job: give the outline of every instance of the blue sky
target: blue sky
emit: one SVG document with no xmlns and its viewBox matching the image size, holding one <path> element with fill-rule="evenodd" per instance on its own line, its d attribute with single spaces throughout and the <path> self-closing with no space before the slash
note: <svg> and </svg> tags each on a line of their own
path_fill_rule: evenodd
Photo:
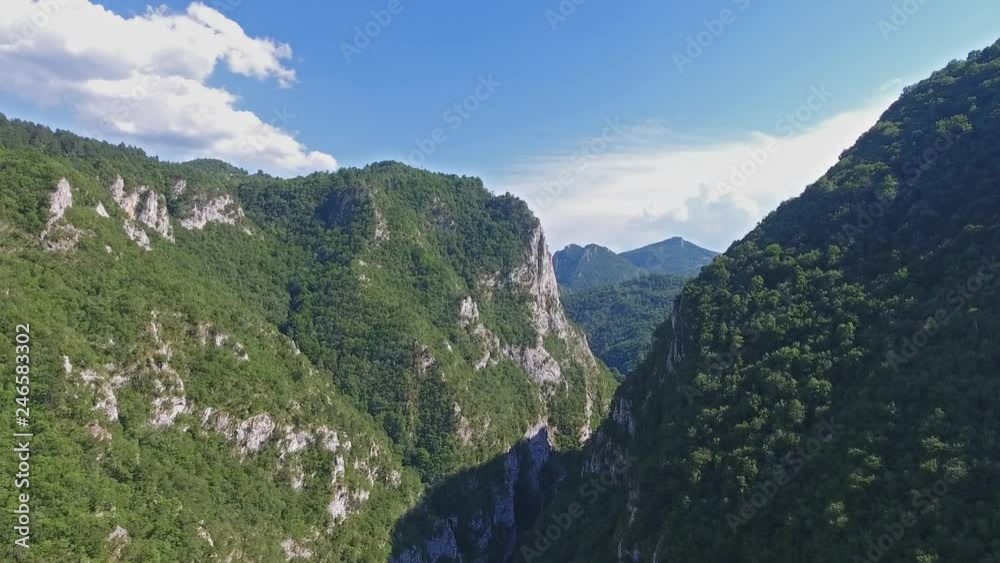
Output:
<svg viewBox="0 0 1000 563">
<path fill-rule="evenodd" d="M 100 128 L 94 133 L 114 141 L 136 142 L 168 158 L 215 156 L 286 175 L 330 166 L 360 166 L 376 160 L 400 160 L 433 170 L 482 176 L 494 191 L 513 191 L 533 204 L 545 224 L 552 244 L 599 242 L 621 250 L 678 234 L 721 251 L 779 201 L 796 194 L 863 131 L 906 83 L 997 39 L 1000 4 L 985 0 L 827 0 L 733 0 L 693 1 L 519 0 L 476 2 L 409 0 L 266 2 L 262 0 L 209 0 L 204 3 L 245 32 L 212 56 L 210 71 L 185 69 L 185 77 L 205 84 L 205 96 L 224 91 L 235 96 L 226 109 L 251 112 L 280 131 L 285 151 L 228 152 L 223 129 L 205 133 L 220 141 L 200 147 L 196 136 L 176 142 L 216 114 L 176 124 L 165 121 Z M 73 96 L 47 101 L 27 92 L 29 82 L 0 89 L 0 111 L 87 133 L 94 109 L 74 107 Z M 25 50 L 0 60 L 9 72 L 33 76 L 37 59 L 64 74 L 72 57 L 59 62 L 57 27 L 92 0 L 61 0 L 66 6 L 38 36 L 40 55 Z M 781 139 L 781 148 L 745 190 L 727 184 L 707 171 L 728 171 L 769 138 Z M 147 3 L 118 0 L 99 3 L 125 19 L 149 17 Z M 163 76 L 173 71 L 164 58 L 186 56 L 179 46 L 177 54 L 164 47 L 141 61 Z M 785 137 L 779 120 L 812 102 L 807 118 Z M 156 10 L 160 16 L 189 13 L 190 2 L 171 0 Z M 594 147 L 582 166 L 573 156 L 582 144 Z M 617 125 L 604 142 L 592 143 L 607 129 L 609 120 Z M 445 112 L 465 100 L 475 110 Z M 247 50 L 240 60 L 227 58 L 234 48 Z M 136 102 L 131 118 L 151 110 Z M 163 41 L 168 43 L 173 23 L 164 26 Z M 686 50 L 701 35 L 700 52 Z M 240 67 L 241 61 L 260 55 L 261 61 Z M 169 135 L 136 127 L 172 129 Z M 378 34 L 357 37 L 366 26 Z M 689 57 L 679 70 L 677 55 Z M 371 12 L 382 12 L 383 26 Z"/>
</svg>

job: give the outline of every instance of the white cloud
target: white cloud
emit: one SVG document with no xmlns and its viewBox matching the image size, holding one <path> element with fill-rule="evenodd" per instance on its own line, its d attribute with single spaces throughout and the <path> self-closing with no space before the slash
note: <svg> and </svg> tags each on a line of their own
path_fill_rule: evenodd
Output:
<svg viewBox="0 0 1000 563">
<path fill-rule="evenodd" d="M 737 139 L 707 143 L 677 137 L 667 132 L 657 139 L 648 125 L 629 128 L 630 134 L 623 136 L 624 141 L 589 159 L 566 155 L 529 157 L 508 171 L 498 184 L 527 200 L 542 221 L 555 249 L 569 243 L 598 243 L 622 251 L 677 235 L 716 250 L 725 250 L 729 244 L 743 236 L 782 201 L 797 195 L 835 164 L 840 154 L 870 128 L 895 97 L 881 91 L 879 99 L 861 108 L 794 128 L 779 123 L 773 133 L 754 132 Z M 743 184 L 733 172 L 744 165 L 750 173 Z M 561 173 L 572 178 L 555 189 Z M 760 162 L 762 153 L 768 158 L 761 165 L 752 161 L 755 152 Z M 545 196 L 546 190 L 559 194 L 554 197 Z"/>
<path fill-rule="evenodd" d="M 283 128 L 291 122 L 283 107 L 265 121 L 251 112 L 238 109 L 238 98 L 224 89 L 206 83 L 220 65 L 232 73 L 260 80 L 275 80 L 280 87 L 291 87 L 297 76 L 284 62 L 292 57 L 291 46 L 266 38 L 249 37 L 237 23 L 202 3 L 192 3 L 184 13 L 173 13 L 164 8 L 148 8 L 144 14 L 124 18 L 89 0 L 5 0 L 0 17 L 0 89 L 45 108 L 70 108 L 83 134 L 114 140 L 124 140 L 166 151 L 179 158 L 217 157 L 251 169 L 262 168 L 281 175 L 336 168 L 336 160 L 331 155 L 308 150 Z"/>
</svg>

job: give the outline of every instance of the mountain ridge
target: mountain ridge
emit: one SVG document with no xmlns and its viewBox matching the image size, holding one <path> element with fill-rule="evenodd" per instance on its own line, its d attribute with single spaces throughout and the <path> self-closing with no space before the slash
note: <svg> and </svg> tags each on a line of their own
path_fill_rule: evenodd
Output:
<svg viewBox="0 0 1000 563">
<path fill-rule="evenodd" d="M 590 244 L 583 246 L 572 244 L 552 255 L 557 277 L 561 285 L 571 290 L 592 288 L 626 281 L 652 273 L 690 277 L 694 275 L 718 253 L 702 248 L 679 237 L 673 237 L 651 244 L 618 254 L 599 244 Z"/>
<path fill-rule="evenodd" d="M 602 420 L 615 381 L 591 353 L 584 337 L 565 319 L 542 227 L 520 199 L 488 192 L 479 179 L 423 172 L 393 162 L 287 179 L 246 173 L 219 161 L 162 162 L 133 147 L 116 146 L 0 116 L 0 317 L 7 323 L 30 323 L 35 332 L 32 423 L 36 425 L 32 491 L 52 509 L 37 516 L 28 560 L 279 560 L 306 553 L 341 560 L 384 561 L 390 557 L 393 528 L 425 490 L 455 473 L 508 452 L 528 432 L 543 432 L 553 451 L 575 450 Z M 523 524 L 520 516 L 494 525 L 497 538 Z M 521 495 L 496 477 L 512 503 Z M 0 500 L 10 504 L 12 490 L 3 488 Z M 13 402 L 12 389 L 4 386 L 2 400 Z M 12 358 L 4 356 L 0 368 L 13 370 Z"/>
</svg>

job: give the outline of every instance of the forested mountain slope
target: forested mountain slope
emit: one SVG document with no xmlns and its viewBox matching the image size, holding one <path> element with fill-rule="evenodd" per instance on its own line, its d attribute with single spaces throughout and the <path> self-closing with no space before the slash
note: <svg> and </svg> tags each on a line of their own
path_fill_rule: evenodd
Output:
<svg viewBox="0 0 1000 563">
<path fill-rule="evenodd" d="M 561 286 L 571 289 L 586 289 L 620 282 L 642 276 L 645 272 L 605 247 L 591 243 L 585 247 L 570 245 L 554 254 L 553 259 L 557 280 Z"/>
<path fill-rule="evenodd" d="M 386 561 L 395 525 L 428 487 L 457 472 L 503 455 L 529 431 L 555 450 L 575 449 L 602 420 L 615 382 L 563 314 L 544 235 L 522 201 L 489 193 L 478 179 L 426 173 L 391 162 L 286 180 L 246 172 L 213 160 L 166 164 L 133 148 L 104 144 L 0 116 L 0 320 L 7 331 L 20 324 L 30 325 L 33 534 L 27 560 L 176 561 L 209 560 L 282 561 L 292 557 L 332 561 Z M 0 354 L 0 371 L 14 373 L 13 354 Z M 13 507 L 15 490 L 3 487 L 0 502 Z M 13 405 L 14 389 L 5 384 L 0 401 Z M 0 469 L 13 475 L 12 456 L 4 457 Z M 13 530 L 4 529 L 4 553 L 13 543 Z M 516 523 L 497 522 L 498 536 Z"/>
<path fill-rule="evenodd" d="M 617 392 L 611 417 L 590 444 L 583 469 L 561 485 L 562 497 L 542 518 L 535 533 L 522 537 L 521 561 L 880 562 L 937 563 L 997 561 L 1000 554 L 1000 373 L 1000 51 L 1000 42 L 913 85 L 823 178 L 783 205 L 684 288 L 670 321 L 658 330 L 653 352 Z"/>
<path fill-rule="evenodd" d="M 652 273 L 670 274 L 681 276 L 696 276 L 704 266 L 711 262 L 718 253 L 698 246 L 679 237 L 673 237 L 666 240 L 637 249 L 622 253 L 619 256 L 639 269 Z"/>
<path fill-rule="evenodd" d="M 607 365 L 617 371 L 620 378 L 626 375 L 636 367 L 651 346 L 655 329 L 668 318 L 674 300 L 684 285 L 686 278 L 667 274 L 649 274 L 619 283 L 566 292 L 562 298 L 568 315 L 584 330 L 595 354 Z"/>
</svg>

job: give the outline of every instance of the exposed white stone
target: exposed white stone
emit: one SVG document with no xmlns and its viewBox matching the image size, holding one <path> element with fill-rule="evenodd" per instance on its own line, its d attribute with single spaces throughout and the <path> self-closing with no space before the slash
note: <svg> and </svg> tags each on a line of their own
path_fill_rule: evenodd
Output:
<svg viewBox="0 0 1000 563">
<path fill-rule="evenodd" d="M 124 181 L 121 176 L 117 176 L 115 182 L 108 188 L 114 200 L 120 205 L 121 200 L 123 200 L 125 196 L 124 191 Z"/>
<path fill-rule="evenodd" d="M 304 543 L 299 543 L 292 539 L 287 539 L 281 542 L 281 546 L 285 554 L 286 560 L 290 561 L 294 559 L 311 559 L 313 556 L 313 552 Z"/>
<path fill-rule="evenodd" d="M 109 535 L 107 540 L 110 545 L 110 561 L 115 562 L 119 561 L 125 548 L 128 544 L 130 540 L 128 530 L 120 526 L 116 526 L 114 530 Z"/>
<path fill-rule="evenodd" d="M 236 438 L 237 446 L 241 454 L 256 453 L 263 447 L 270 438 L 275 428 L 275 424 L 270 415 L 266 413 L 262 413 L 241 422 L 236 429 Z"/>
<path fill-rule="evenodd" d="M 210 224 L 235 225 L 246 217 L 243 210 L 236 203 L 231 196 L 226 194 L 207 201 L 196 203 L 187 217 L 181 220 L 181 226 L 188 230 L 202 230 Z"/>
<path fill-rule="evenodd" d="M 197 534 L 199 538 L 207 542 L 210 546 L 214 548 L 215 546 L 213 539 L 208 531 L 204 526 L 204 521 L 200 521 L 197 526 Z"/>
<path fill-rule="evenodd" d="M 562 381 L 561 367 L 544 346 L 544 342 L 540 339 L 534 347 L 524 347 L 520 348 L 508 346 L 503 350 L 507 356 L 522 366 L 535 381 L 540 384 L 554 384 Z"/>
<path fill-rule="evenodd" d="M 336 458 L 334 467 L 332 472 L 331 479 L 331 485 L 335 485 L 339 479 L 343 478 L 345 474 L 346 464 L 345 459 L 341 456 L 338 455 Z"/>
<path fill-rule="evenodd" d="M 101 426 L 98 422 L 94 421 L 87 424 L 86 428 L 93 438 L 99 441 L 112 441 L 112 434 L 106 429 Z"/>
<path fill-rule="evenodd" d="M 389 484 L 394 488 L 398 488 L 401 484 L 402 478 L 400 472 L 396 470 L 392 470 L 389 474 Z"/>
<path fill-rule="evenodd" d="M 336 453 L 341 444 L 338 433 L 324 426 L 322 426 L 317 429 L 317 435 L 320 436 L 324 449 L 332 453 Z"/>
<path fill-rule="evenodd" d="M 279 443 L 279 457 L 284 460 L 288 455 L 296 453 L 303 450 L 309 446 L 313 440 L 313 436 L 309 433 L 305 431 L 300 431 L 296 432 L 292 426 L 287 426 L 283 428 L 284 436 Z"/>
<path fill-rule="evenodd" d="M 148 187 L 142 186 L 135 191 L 130 193 L 126 193 L 124 181 L 119 175 L 114 183 L 110 188 L 111 197 L 115 202 L 124 212 L 129 220 L 135 220 L 137 217 L 139 203 L 141 195 L 147 191 Z"/>
<path fill-rule="evenodd" d="M 49 218 L 45 228 L 40 237 L 45 249 L 50 251 L 65 252 L 76 248 L 82 236 L 82 232 L 65 220 L 66 211 L 73 206 L 73 198 L 72 189 L 66 178 L 62 178 L 59 182 L 55 191 L 50 196 Z"/>
<path fill-rule="evenodd" d="M 551 258 L 541 226 L 536 226 L 523 263 L 510 276 L 511 281 L 528 290 L 532 298 L 531 308 L 535 328 L 543 336 L 553 332 L 561 338 L 566 339 L 570 332 L 570 324 L 566 317 L 561 305 L 558 286 Z"/>
<path fill-rule="evenodd" d="M 327 508 L 333 523 L 338 523 L 346 519 L 349 515 L 348 505 L 349 497 L 349 493 L 347 488 L 338 488 Z"/>
<path fill-rule="evenodd" d="M 478 306 L 471 296 L 467 296 L 460 304 L 459 319 L 461 326 L 466 327 L 472 323 L 478 321 L 480 315 Z"/>
<path fill-rule="evenodd" d="M 115 393 L 117 389 L 124 385 L 127 380 L 123 377 L 118 377 L 110 378 L 105 375 L 101 375 L 92 369 L 83 370 L 80 375 L 83 382 L 94 390 L 96 397 L 93 409 L 104 413 L 110 421 L 114 421 L 118 420 L 118 409 L 117 398 Z"/>
<path fill-rule="evenodd" d="M 161 202 L 162 196 L 153 191 L 149 191 L 146 195 L 146 199 L 143 208 L 138 217 L 139 221 L 167 240 L 174 241 L 172 229 L 166 207 L 165 200 Z"/>
<path fill-rule="evenodd" d="M 151 245 L 149 237 L 142 228 L 137 225 L 134 221 L 127 219 L 124 222 L 123 227 L 126 234 L 131 240 L 147 251 L 151 250 Z"/>
<path fill-rule="evenodd" d="M 181 396 L 156 397 L 152 403 L 153 411 L 150 422 L 154 427 L 161 428 L 165 428 L 173 425 L 177 417 L 184 413 L 187 409 L 187 402 L 186 397 Z"/>
<path fill-rule="evenodd" d="M 119 175 L 109 190 L 112 198 L 125 215 L 124 229 L 128 237 L 146 250 L 150 250 L 150 243 L 148 235 L 140 225 L 144 225 L 157 233 L 166 240 L 173 242 L 174 238 L 172 228 L 163 196 L 157 193 L 146 186 L 142 186 L 131 192 L 126 192 L 124 181 Z"/>
<path fill-rule="evenodd" d="M 99 202 L 96 207 L 95 210 L 98 215 L 103 218 L 109 218 L 110 216 L 108 212 L 104 206 L 103 203 Z"/>
<path fill-rule="evenodd" d="M 172 195 L 179 196 L 185 193 L 187 186 L 187 182 L 184 180 L 178 180 L 172 189 Z"/>
<path fill-rule="evenodd" d="M 50 199 L 50 214 L 48 222 L 50 226 L 64 218 L 66 210 L 72 207 L 73 201 L 72 189 L 66 178 L 62 178 L 58 183 L 56 191 L 51 194 Z"/>
</svg>

